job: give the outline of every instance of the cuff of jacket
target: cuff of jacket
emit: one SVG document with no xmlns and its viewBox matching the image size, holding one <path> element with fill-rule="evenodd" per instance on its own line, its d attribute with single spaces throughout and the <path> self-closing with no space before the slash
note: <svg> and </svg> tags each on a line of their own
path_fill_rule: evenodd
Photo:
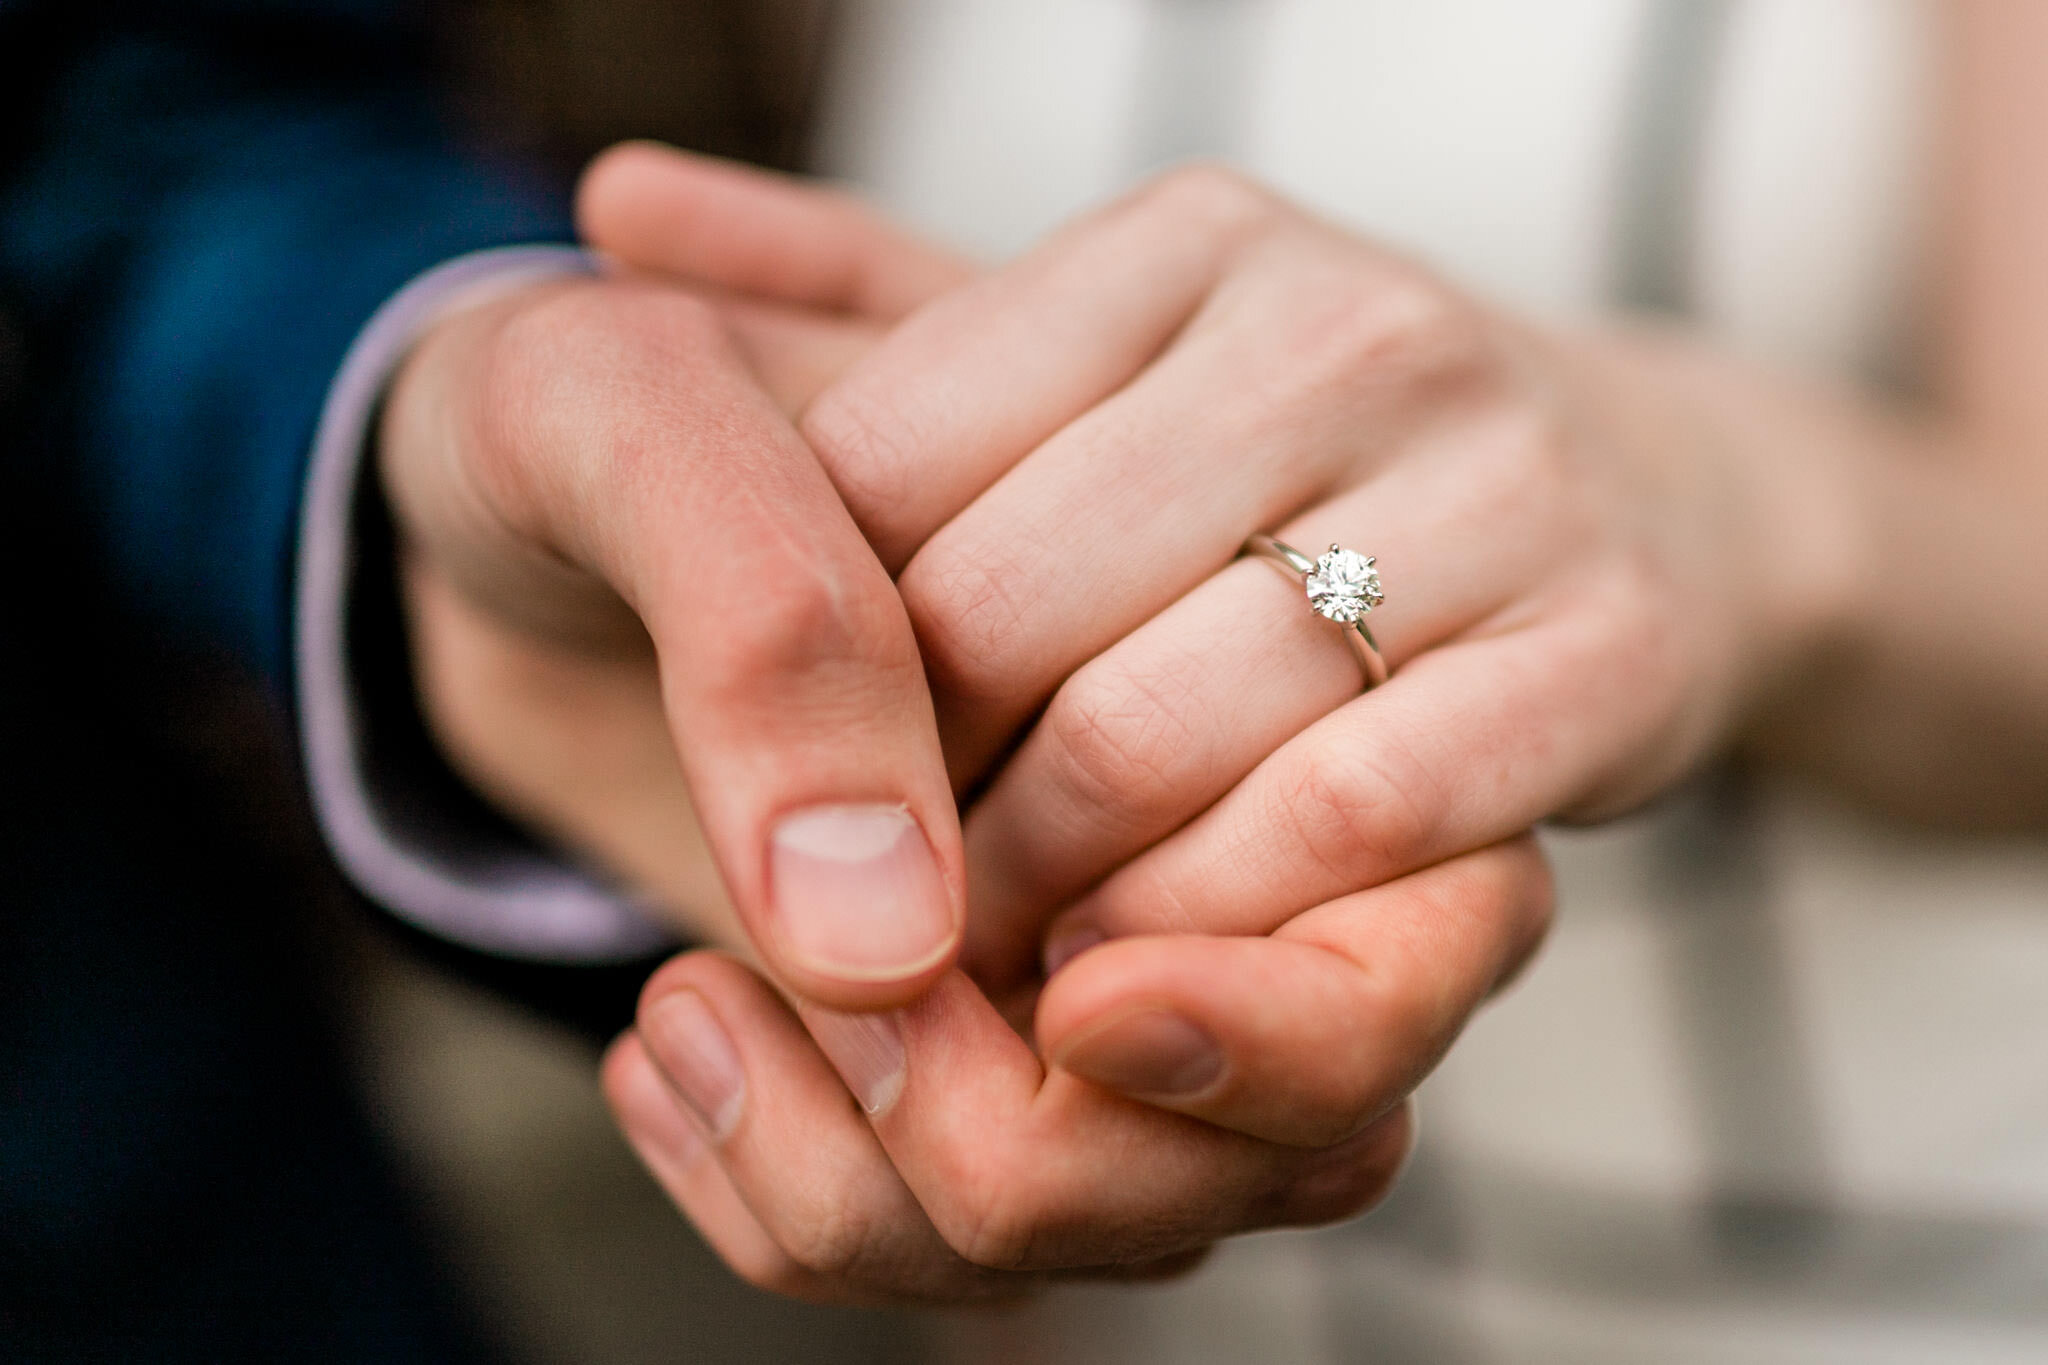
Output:
<svg viewBox="0 0 2048 1365">
<path fill-rule="evenodd" d="M 427 739 L 411 697 L 402 628 L 396 619 L 389 530 L 373 479 L 363 477 L 380 400 L 400 361 L 429 324 L 454 309 L 535 280 L 594 270 L 588 254 L 567 246 L 502 247 L 458 257 L 415 278 L 376 313 L 354 341 L 326 395 L 310 461 L 301 516 L 294 610 L 297 709 L 300 738 L 314 809 L 327 842 L 343 870 L 367 895 L 418 928 L 467 947 L 499 955 L 567 963 L 619 962 L 648 956 L 671 941 L 647 909 L 514 828 L 453 779 Z"/>
</svg>

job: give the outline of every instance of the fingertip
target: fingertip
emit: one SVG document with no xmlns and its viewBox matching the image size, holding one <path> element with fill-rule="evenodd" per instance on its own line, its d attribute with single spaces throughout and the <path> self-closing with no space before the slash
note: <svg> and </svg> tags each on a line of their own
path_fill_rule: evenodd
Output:
<svg viewBox="0 0 2048 1365">
<path fill-rule="evenodd" d="M 706 1137 L 684 1111 L 682 1103 L 669 1088 L 636 1032 L 630 1031 L 618 1038 L 604 1055 L 600 1073 L 601 1089 L 623 1136 L 656 1178 L 679 1197 L 683 1179 L 710 1149 Z"/>
<path fill-rule="evenodd" d="M 955 965 L 961 951 L 966 915 L 959 868 L 958 834 L 949 802 L 805 802 L 767 821 L 758 839 L 763 846 L 756 882 L 737 893 L 749 938 L 767 974 L 800 1000 L 837 1011 L 859 1013 L 901 1008 L 921 997 Z M 749 840 L 746 825 L 730 837 Z"/>
<path fill-rule="evenodd" d="M 1398 1183 L 1414 1154 L 1418 1130 L 1412 1096 L 1392 1106 L 1351 1136 L 1321 1151 L 1288 1191 L 1284 1223 L 1304 1227 L 1325 1226 L 1353 1218 L 1381 1203 Z"/>
<path fill-rule="evenodd" d="M 1045 987 L 1036 1018 L 1036 1037 L 1044 1055 L 1075 1076 L 1136 1100 L 1286 1146 L 1320 1147 L 1347 1137 L 1390 1099 L 1389 1088 L 1407 1075 L 1401 1068 L 1390 1081 L 1383 1040 L 1366 1027 L 1355 969 L 1334 955 L 1308 946 L 1247 937 L 1135 936 L 1101 944 L 1072 963 Z"/>
<path fill-rule="evenodd" d="M 780 987 L 805 1004 L 840 1013 L 867 1014 L 896 1011 L 912 1006 L 924 998 L 957 967 L 958 936 L 927 958 L 893 973 L 845 974 L 819 970 L 790 955 L 771 939 L 764 940 L 761 951 L 764 968 Z"/>
<path fill-rule="evenodd" d="M 1092 1083 L 1137 1098 L 1160 1101 L 1190 1097 L 1215 1089 L 1230 1067 L 1230 1052 L 1199 1005 L 1205 961 L 1213 964 L 1212 941 L 1192 938 L 1138 937 L 1109 940 L 1077 934 L 1053 942 L 1070 949 L 1040 994 L 1033 1020 L 1033 1037 L 1047 1062 Z"/>
<path fill-rule="evenodd" d="M 973 273 L 965 262 L 896 228 L 852 197 L 806 180 L 649 141 L 630 141 L 605 149 L 584 168 L 575 197 L 575 220 L 583 239 L 635 265 L 809 307 L 887 318 L 897 317 Z"/>
<path fill-rule="evenodd" d="M 1039 997 L 1034 1020 L 1034 1035 L 1047 1056 L 1057 1055 L 1078 1034 L 1095 1028 L 1108 1016 L 1122 1014 L 1147 1003 L 1167 1008 L 1201 1000 L 1219 968 L 1218 953 L 1230 955 L 1232 943 L 1254 943 L 1258 940 L 1232 940 L 1195 936 L 1141 935 L 1083 942 L 1062 960 L 1060 970 L 1048 980 Z"/>
<path fill-rule="evenodd" d="M 776 973 L 778 982 L 793 995 L 810 1005 L 835 1012 L 855 1015 L 891 1012 L 909 1008 L 925 997 L 954 967 L 949 958 L 935 963 L 930 969 L 908 978 L 877 981 L 850 981 L 828 977 L 807 976 L 795 971 Z"/>
<path fill-rule="evenodd" d="M 600 1089 L 615 1112 L 618 1108 L 617 1097 L 629 1081 L 629 1070 L 645 1061 L 644 1052 L 634 1029 L 628 1028 L 617 1036 L 606 1046 L 600 1058 L 599 1069 Z"/>
<path fill-rule="evenodd" d="M 1177 1010 L 1155 1006 L 1141 1006 L 1098 1022 L 1086 1030 L 1069 1035 L 1049 1053 L 1052 1063 L 1090 1082 L 1139 1098 L 1193 1100 L 1222 1083 L 1227 1065 L 1226 1053 L 1208 1031 Z"/>
<path fill-rule="evenodd" d="M 647 177 L 688 165 L 690 157 L 680 150 L 650 139 L 636 139 L 618 143 L 601 150 L 585 167 L 578 178 L 574 196 L 574 216 L 579 236 L 593 245 L 609 248 L 621 212 L 645 189 Z"/>
<path fill-rule="evenodd" d="M 817 804 L 783 814 L 769 832 L 768 904 L 776 937 L 787 963 L 806 976 L 827 978 L 849 984 L 888 984 L 928 977 L 949 965 L 959 950 L 963 917 L 930 836 L 904 803 Z"/>
</svg>

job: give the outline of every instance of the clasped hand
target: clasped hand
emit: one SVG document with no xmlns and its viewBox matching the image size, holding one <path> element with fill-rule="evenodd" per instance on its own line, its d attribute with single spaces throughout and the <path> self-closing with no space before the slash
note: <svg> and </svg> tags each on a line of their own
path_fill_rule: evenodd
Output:
<svg viewBox="0 0 2048 1365">
<path fill-rule="evenodd" d="M 1163 1274 L 1235 1231 L 1348 1217 L 1384 1193 L 1412 1139 L 1407 1097 L 1475 1010 L 1536 948 L 1552 902 L 1533 822 L 1626 809 L 1696 760 L 1795 646 L 1812 594 L 1744 595 L 1727 582 L 1750 540 L 1783 523 L 1688 410 L 1684 360 L 1546 338 L 1225 172 L 1181 170 L 1067 228 L 1004 269 L 977 273 L 831 193 L 644 146 L 597 162 L 578 201 L 586 236 L 619 263 L 607 276 L 540 284 L 445 319 L 414 352 L 387 403 L 379 463 L 399 522 L 422 705 L 451 762 L 507 809 L 675 908 L 684 928 L 729 950 L 687 953 L 660 970 L 604 1067 L 607 1092 L 636 1150 L 729 1263 L 754 1282 L 812 1297 L 953 1298 L 1017 1292 L 1049 1274 Z M 1235 552 L 1258 529 L 1308 547 L 1339 541 L 1379 557 L 1389 602 L 1372 620 L 1395 676 L 1361 697 L 1357 662 L 1281 573 Z"/>
</svg>

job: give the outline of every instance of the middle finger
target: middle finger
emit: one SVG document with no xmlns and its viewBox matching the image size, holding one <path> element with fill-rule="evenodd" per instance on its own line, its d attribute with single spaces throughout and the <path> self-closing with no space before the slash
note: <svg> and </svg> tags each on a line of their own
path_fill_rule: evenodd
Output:
<svg viewBox="0 0 2048 1365">
<path fill-rule="evenodd" d="M 1229 562 L 1251 530 L 1272 526 L 1378 462 L 1430 408 L 1434 385 L 1416 382 L 1416 370 L 1458 364 L 1453 346 L 1429 347 L 1421 360 L 1404 339 L 1407 305 L 1376 312 L 1357 282 L 1360 252 L 1304 226 L 1249 251 L 1170 350 L 1130 384 L 1052 435 L 932 537 L 898 577 L 931 677 L 941 736 L 955 783 L 974 779 L 1069 673 Z"/>
</svg>

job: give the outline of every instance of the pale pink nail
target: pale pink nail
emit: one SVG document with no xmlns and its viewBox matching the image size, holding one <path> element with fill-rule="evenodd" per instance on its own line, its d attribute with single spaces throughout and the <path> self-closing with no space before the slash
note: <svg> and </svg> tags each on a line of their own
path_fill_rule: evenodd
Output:
<svg viewBox="0 0 2048 1365">
<path fill-rule="evenodd" d="M 1095 1030 L 1064 1050 L 1056 1060 L 1060 1066 L 1086 1079 L 1129 1094 L 1179 1097 L 1197 1094 L 1209 1088 L 1221 1076 L 1225 1058 L 1213 1038 L 1186 1018 L 1163 1010 L 1147 1009 Z"/>
<path fill-rule="evenodd" d="M 872 1117 L 885 1113 L 900 1097 L 906 1081 L 907 1063 L 900 1028 L 893 1014 L 854 1014 L 808 1009 L 803 1017 L 813 1037 L 864 1110 Z"/>
<path fill-rule="evenodd" d="M 847 805 L 809 808 L 782 818 L 770 840 L 771 904 L 782 943 L 797 964 L 829 976 L 874 980 L 909 976 L 927 968 L 952 947 L 957 931 L 952 901 L 930 845 L 917 821 L 901 805 Z"/>
<path fill-rule="evenodd" d="M 670 1125 L 664 1128 L 658 1138 L 653 1135 L 628 1131 L 627 1136 L 641 1151 L 650 1166 L 666 1165 L 669 1171 L 679 1175 L 687 1172 L 710 1151 L 710 1143 L 699 1126 L 677 1111 Z"/>
<path fill-rule="evenodd" d="M 711 1149 L 700 1125 L 687 1114 L 688 1104 L 679 1103 L 673 1086 L 665 1083 L 644 1034 L 641 1064 L 633 1068 L 626 1083 L 636 1095 L 620 1108 L 619 1116 L 626 1138 L 650 1168 L 678 1176 L 688 1171 Z"/>
<path fill-rule="evenodd" d="M 714 1142 L 724 1140 L 737 1127 L 744 1101 L 745 1073 L 736 1047 L 702 996 L 694 990 L 680 989 L 651 1004 L 643 1013 L 641 1032 L 655 1060 Z"/>
<path fill-rule="evenodd" d="M 1049 978 L 1073 958 L 1105 941 L 1108 937 L 1099 928 L 1084 924 L 1067 927 L 1056 927 L 1049 936 L 1042 951 L 1042 963 L 1044 975 Z"/>
</svg>

